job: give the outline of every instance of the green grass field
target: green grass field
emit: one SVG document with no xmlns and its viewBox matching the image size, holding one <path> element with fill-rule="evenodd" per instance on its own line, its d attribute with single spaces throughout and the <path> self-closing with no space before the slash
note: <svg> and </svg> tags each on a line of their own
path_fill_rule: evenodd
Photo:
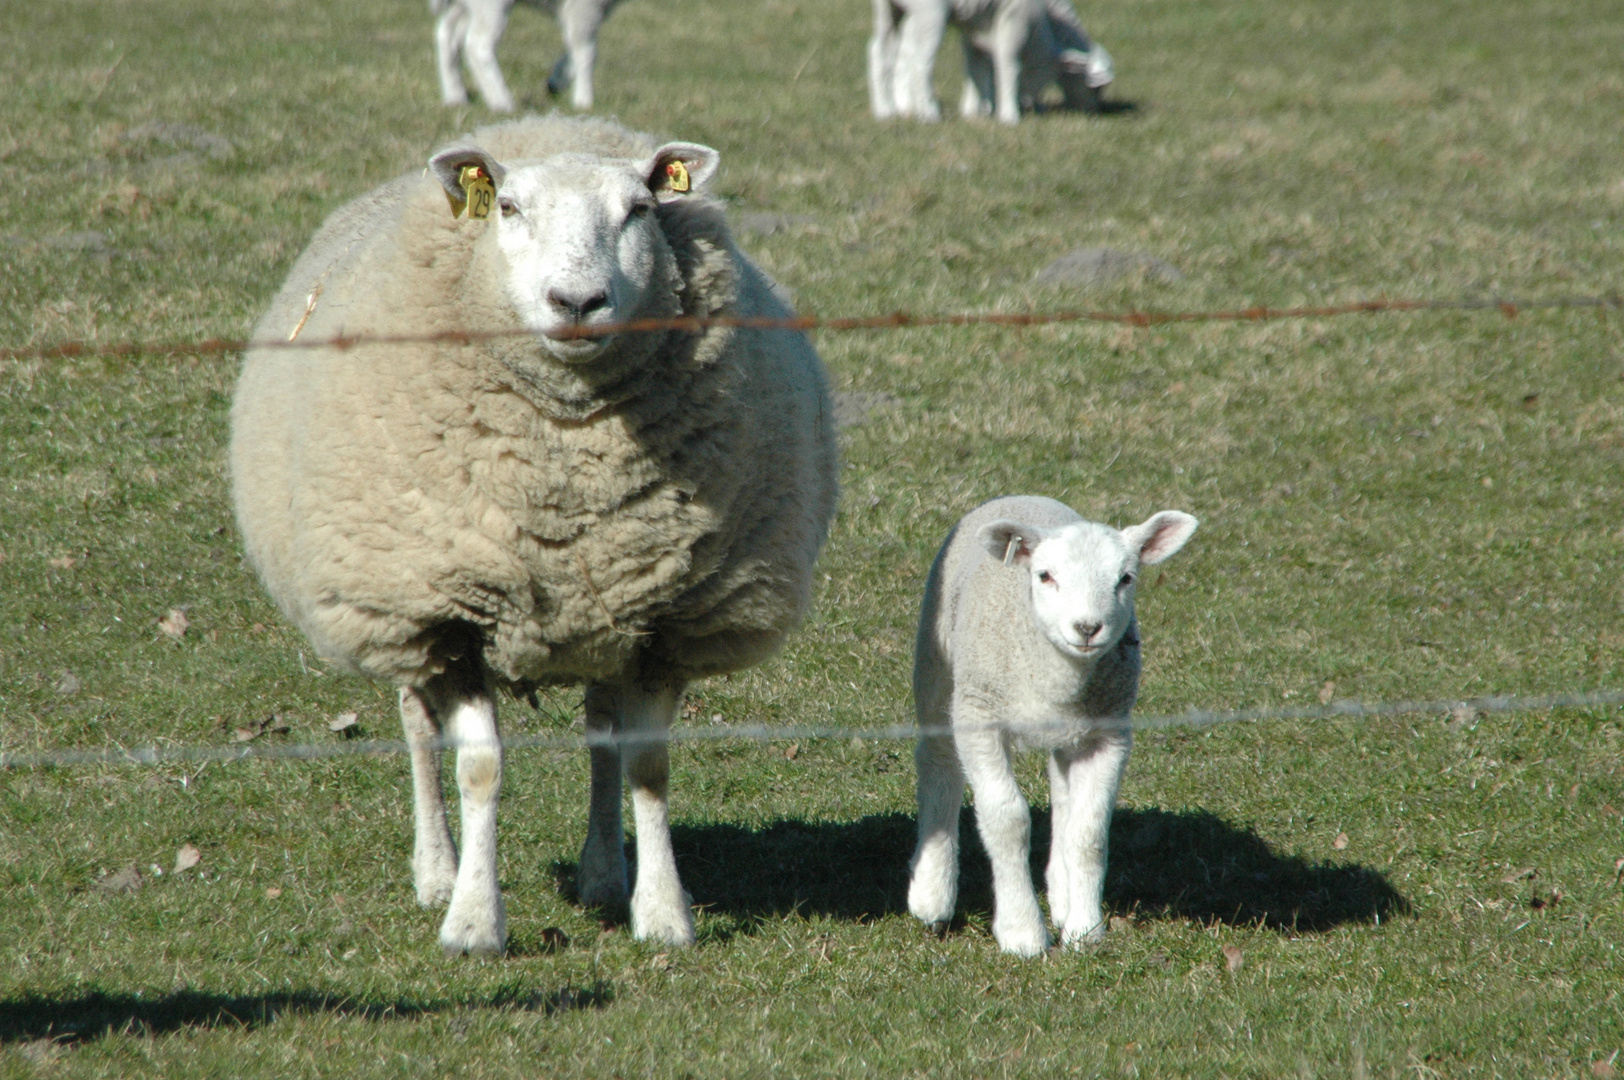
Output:
<svg viewBox="0 0 1624 1080">
<path fill-rule="evenodd" d="M 586 816 L 584 753 L 516 751 L 507 762 L 501 854 L 513 945 L 502 962 L 447 961 L 411 891 L 405 759 L 11 770 L 0 779 L 0 1076 L 1606 1077 L 1624 1073 L 1624 723 L 1617 708 L 1371 721 L 1265 722 L 1143 735 L 1114 825 L 1106 945 L 1025 963 L 996 952 L 986 862 L 967 830 L 962 921 L 938 941 L 905 914 L 913 803 L 910 744 L 815 740 L 687 745 L 674 751 L 673 828 L 684 880 L 701 909 L 695 949 L 647 948 L 566 899 Z M 991 327 L 821 335 L 836 389 L 871 407 L 844 435 L 844 494 L 811 619 L 782 658 L 695 691 L 696 720 L 870 727 L 907 721 L 911 636 L 924 571 L 951 522 L 997 493 L 1046 493 L 1118 525 L 1176 506 L 1203 519 L 1193 544 L 1139 597 L 1147 659 L 1140 713 L 1623 689 L 1624 313 L 1588 311 L 1382 315 L 1241 325 Z M 1624 262 L 1624 19 L 1604 0 L 1082 4 L 1086 23 L 1117 58 L 1120 113 L 883 126 L 866 115 L 863 0 L 632 0 L 603 30 L 597 109 L 638 128 L 715 145 L 744 246 L 815 314 L 1276 306 L 1397 297 L 1617 294 Z M 60 0 L 0 4 L 0 345 L 243 336 L 325 214 L 489 115 L 439 107 L 425 5 L 414 0 Z M 223 465 L 235 356 L 0 361 L 0 748 L 232 744 L 234 731 L 276 716 L 292 730 L 262 741 L 337 741 L 326 721 L 352 710 L 367 737 L 397 736 L 392 692 L 328 672 L 265 600 L 239 556 Z M 1053 258 L 1089 245 L 1166 259 L 1182 279 L 1135 273 L 1091 289 L 1033 284 Z M 511 86 L 535 110 L 558 43 L 552 23 L 519 9 L 500 53 Z M 505 710 L 510 732 L 569 734 L 579 694 Z M 955 114 L 956 44 L 937 71 L 947 113 Z M 1035 808 L 1047 805 L 1035 755 L 1021 765 Z M 117 892 L 107 880 L 134 864 L 145 887 Z M 178 641 L 157 626 L 176 607 L 191 624 Z M 195 870 L 170 872 L 183 844 L 202 853 Z"/>
</svg>

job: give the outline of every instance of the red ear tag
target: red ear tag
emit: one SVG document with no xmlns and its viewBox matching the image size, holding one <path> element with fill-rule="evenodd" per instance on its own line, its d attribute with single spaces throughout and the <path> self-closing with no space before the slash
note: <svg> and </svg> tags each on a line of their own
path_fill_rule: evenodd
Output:
<svg viewBox="0 0 1624 1080">
<path fill-rule="evenodd" d="M 690 191 L 692 186 L 690 174 L 681 160 L 672 160 L 666 164 L 665 169 L 668 180 L 667 186 L 669 190 L 679 193 L 686 193 Z"/>
</svg>

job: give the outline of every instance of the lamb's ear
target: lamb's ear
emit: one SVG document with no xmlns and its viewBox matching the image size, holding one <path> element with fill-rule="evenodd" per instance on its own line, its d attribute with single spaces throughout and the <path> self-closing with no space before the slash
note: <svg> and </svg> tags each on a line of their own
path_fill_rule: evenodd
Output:
<svg viewBox="0 0 1624 1080">
<path fill-rule="evenodd" d="M 461 216 L 468 202 L 467 194 L 462 185 L 463 170 L 471 165 L 480 168 L 489 179 L 493 189 L 499 189 L 505 177 L 505 168 L 481 148 L 472 145 L 453 147 L 436 154 L 429 160 L 429 170 L 444 189 L 451 204 L 453 216 Z"/>
<path fill-rule="evenodd" d="M 1180 550 L 1193 534 L 1198 525 L 1198 520 L 1189 514 L 1178 511 L 1161 511 L 1140 524 L 1122 530 L 1122 534 L 1130 550 L 1137 549 L 1140 562 L 1144 564 L 1155 564 L 1163 561 Z"/>
<path fill-rule="evenodd" d="M 698 144 L 683 142 L 672 142 L 662 146 L 657 150 L 645 169 L 646 183 L 659 201 L 664 202 L 690 195 L 703 187 L 713 176 L 720 161 L 717 150 Z"/>
<path fill-rule="evenodd" d="M 1036 527 L 1027 525 L 1008 519 L 999 519 L 982 526 L 977 536 L 986 551 L 994 558 L 1006 565 L 1028 565 L 1034 547 L 1043 539 L 1043 531 Z"/>
</svg>

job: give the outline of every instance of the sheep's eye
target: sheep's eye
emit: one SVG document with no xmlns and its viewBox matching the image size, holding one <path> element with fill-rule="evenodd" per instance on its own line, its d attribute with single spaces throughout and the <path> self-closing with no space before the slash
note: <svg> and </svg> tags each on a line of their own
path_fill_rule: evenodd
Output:
<svg viewBox="0 0 1624 1080">
<path fill-rule="evenodd" d="M 627 216 L 628 221 L 636 220 L 645 217 L 653 210 L 654 206 L 652 202 L 639 202 L 632 205 Z"/>
<path fill-rule="evenodd" d="M 518 213 L 518 208 L 512 199 L 503 197 L 498 199 L 498 204 L 501 214 L 505 217 L 510 217 Z"/>
<path fill-rule="evenodd" d="M 1119 588 L 1125 588 L 1132 585 L 1135 581 L 1135 575 L 1130 572 L 1123 575 L 1119 582 Z"/>
<path fill-rule="evenodd" d="M 1039 572 L 1038 577 L 1039 581 L 1045 584 L 1054 584 L 1055 580 L 1052 574 L 1049 571 L 1045 570 Z"/>
</svg>

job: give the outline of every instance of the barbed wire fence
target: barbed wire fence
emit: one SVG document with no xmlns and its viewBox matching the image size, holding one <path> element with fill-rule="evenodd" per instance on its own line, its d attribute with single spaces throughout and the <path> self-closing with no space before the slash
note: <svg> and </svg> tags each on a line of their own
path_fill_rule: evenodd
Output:
<svg viewBox="0 0 1624 1080">
<path fill-rule="evenodd" d="M 1434 299 L 1383 298 L 1339 304 L 1274 308 L 1263 306 L 1193 311 L 1102 311 L 921 313 L 905 312 L 849 317 L 800 316 L 784 318 L 722 316 L 652 319 L 567 330 L 554 335 L 562 339 L 673 331 L 695 333 L 714 328 L 847 332 L 983 325 L 1022 328 L 1089 322 L 1146 327 L 1167 324 L 1265 322 L 1399 313 L 1496 312 L 1511 320 L 1523 312 L 1590 310 L 1602 317 L 1624 308 L 1624 293 L 1533 298 L 1469 297 Z M 1484 715 L 1547 712 L 1555 709 L 1624 707 L 1624 691 L 1599 690 L 1586 692 L 1367 703 L 1337 700 L 1314 706 L 1220 711 L 1193 709 L 1183 713 L 1090 721 L 1097 726 L 1128 727 L 1137 731 L 1211 727 L 1244 723 L 1368 720 L 1418 715 L 1449 716 L 1459 723 Z M 405 740 L 345 739 L 326 742 L 203 744 L 0 752 L 0 771 L 39 768 L 251 761 L 296 761 L 408 754 Z M 299 340 L 303 320 L 286 339 L 209 338 L 184 341 L 67 341 L 0 347 L 0 361 L 229 355 L 250 348 L 349 350 L 366 346 L 417 343 L 465 344 L 533 335 L 530 330 L 450 331 L 429 334 L 361 335 Z M 508 750 L 578 750 L 597 743 L 754 741 L 761 742 L 832 740 L 902 741 L 951 733 L 950 729 L 901 725 L 869 726 L 714 724 L 675 727 L 666 732 L 506 734 L 501 743 Z M 1056 738 L 1077 730 L 1076 721 L 1055 723 Z M 455 740 L 443 738 L 429 743 L 438 750 L 455 749 Z M 1027 731 L 1030 737 L 1042 739 L 1046 731 Z"/>
</svg>

